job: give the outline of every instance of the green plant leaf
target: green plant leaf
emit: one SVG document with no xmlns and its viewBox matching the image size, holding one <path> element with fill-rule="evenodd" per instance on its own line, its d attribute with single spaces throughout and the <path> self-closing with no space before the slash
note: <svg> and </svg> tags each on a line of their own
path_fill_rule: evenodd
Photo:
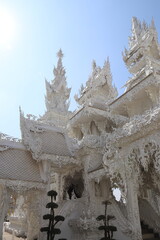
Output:
<svg viewBox="0 0 160 240">
<path fill-rule="evenodd" d="M 60 234 L 61 232 L 61 230 L 57 228 L 55 228 L 53 227 L 51 231 L 52 233 L 56 234 Z"/>
<path fill-rule="evenodd" d="M 55 219 L 54 217 L 55 221 L 59 222 L 60 221 L 64 221 L 66 219 L 62 216 L 59 215 L 55 216 Z"/>
<path fill-rule="evenodd" d="M 43 227 L 39 230 L 42 232 L 46 232 L 49 231 L 49 227 Z"/>
<path fill-rule="evenodd" d="M 105 226 L 99 226 L 98 229 L 101 230 L 105 230 Z"/>
<path fill-rule="evenodd" d="M 99 226 L 98 229 L 100 230 L 104 230 L 111 231 L 114 232 L 112 231 L 117 231 L 117 228 L 114 226 Z"/>
<path fill-rule="evenodd" d="M 105 215 L 100 215 L 95 219 L 98 221 L 105 220 Z"/>
<path fill-rule="evenodd" d="M 54 203 L 55 202 L 51 202 L 47 204 L 46 207 L 47 208 L 52 208 L 50 209 L 57 208 L 58 208 L 58 204 Z"/>
<path fill-rule="evenodd" d="M 111 215 L 107 215 L 107 220 L 115 220 L 116 219 L 115 216 Z"/>
<path fill-rule="evenodd" d="M 54 220 L 54 216 L 50 214 L 45 214 L 43 217 L 43 219 L 47 220 L 46 219 Z"/>
<path fill-rule="evenodd" d="M 57 192 L 53 190 L 50 190 L 47 194 L 48 196 L 52 196 L 56 197 L 57 196 Z"/>
<path fill-rule="evenodd" d="M 108 226 L 108 230 L 113 231 L 111 232 L 117 231 L 117 228 L 114 226 Z"/>
</svg>

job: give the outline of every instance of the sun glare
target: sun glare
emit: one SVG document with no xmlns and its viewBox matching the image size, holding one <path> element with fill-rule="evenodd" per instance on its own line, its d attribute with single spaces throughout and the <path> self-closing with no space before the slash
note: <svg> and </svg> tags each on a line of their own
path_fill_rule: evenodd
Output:
<svg viewBox="0 0 160 240">
<path fill-rule="evenodd" d="M 15 34 L 15 20 L 8 10 L 7 9 L 0 7 L 0 47 L 9 49 L 13 46 L 12 45 L 13 38 Z"/>
</svg>

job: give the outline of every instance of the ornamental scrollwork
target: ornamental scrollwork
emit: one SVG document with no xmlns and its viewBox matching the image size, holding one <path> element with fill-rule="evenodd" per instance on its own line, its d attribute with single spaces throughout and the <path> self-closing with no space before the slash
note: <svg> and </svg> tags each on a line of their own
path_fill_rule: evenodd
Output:
<svg viewBox="0 0 160 240">
<path fill-rule="evenodd" d="M 159 145 L 154 142 L 149 142 L 149 143 L 145 145 L 144 150 L 144 159 L 145 157 L 147 164 L 148 162 L 148 167 L 149 165 L 149 164 L 153 164 L 155 170 L 159 175 L 160 171 L 160 149 Z"/>
<path fill-rule="evenodd" d="M 0 146 L 0 152 L 2 152 L 9 149 L 11 147 L 4 145 L 2 146 Z"/>
<path fill-rule="evenodd" d="M 159 192 L 159 186 L 158 188 L 157 182 L 160 177 L 160 149 L 159 145 L 156 142 L 152 141 L 147 142 L 149 143 L 145 143 L 138 146 L 140 147 L 134 147 L 130 152 L 126 159 L 125 164 L 127 176 L 128 179 L 131 179 L 134 175 L 134 177 L 139 183 L 139 185 L 150 184 L 156 188 Z M 151 173 L 155 172 L 154 173 L 154 174 Z"/>
<path fill-rule="evenodd" d="M 105 150 L 103 158 L 103 162 L 104 168 L 106 172 L 109 176 L 111 181 L 111 184 L 113 188 L 115 187 L 119 187 L 123 192 L 125 188 L 125 186 L 124 163 L 122 159 L 120 158 L 119 154 L 118 149 L 112 146 L 110 145 L 112 144 L 107 144 Z"/>
<path fill-rule="evenodd" d="M 90 135 L 85 136 L 81 141 L 80 144 L 80 148 L 84 147 L 93 148 L 98 148 L 103 147 L 103 143 L 104 144 L 100 136 Z"/>
<path fill-rule="evenodd" d="M 22 192 L 22 193 L 29 190 L 33 189 L 36 190 L 40 190 L 40 191 L 45 189 L 46 188 L 46 184 L 41 183 L 39 182 L 40 183 L 22 181 L 16 180 L 5 180 L 1 179 L 0 181 L 0 185 L 1 184 L 7 187 L 7 188 L 12 190 L 16 192 Z"/>
<path fill-rule="evenodd" d="M 136 172 L 137 177 L 138 177 L 140 173 L 139 170 L 139 166 L 140 160 L 139 155 L 140 157 L 140 152 L 139 148 L 136 148 L 132 149 L 132 150 L 128 156 L 126 161 L 125 164 L 127 176 L 127 178 L 131 178 L 134 171 L 135 174 Z"/>
</svg>

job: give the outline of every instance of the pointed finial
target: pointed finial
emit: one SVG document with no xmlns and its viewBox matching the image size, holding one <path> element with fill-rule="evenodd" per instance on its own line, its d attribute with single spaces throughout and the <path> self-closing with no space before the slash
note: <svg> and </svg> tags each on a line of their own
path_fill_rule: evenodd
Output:
<svg viewBox="0 0 160 240">
<path fill-rule="evenodd" d="M 126 56 L 128 53 L 128 52 L 126 48 L 124 50 Z"/>
<path fill-rule="evenodd" d="M 104 67 L 107 67 L 110 71 L 110 64 L 109 57 L 108 55 L 107 60 L 104 61 Z"/>
<path fill-rule="evenodd" d="M 92 66 L 93 72 L 96 68 L 96 61 L 94 59 L 92 62 Z"/>
<path fill-rule="evenodd" d="M 60 49 L 57 54 L 57 57 L 61 59 L 63 58 L 63 53 L 61 49 Z"/>
<path fill-rule="evenodd" d="M 21 106 L 19 106 L 19 110 L 20 116 L 21 118 L 23 116 L 24 118 L 24 113 L 21 108 Z"/>
<path fill-rule="evenodd" d="M 146 21 L 143 21 L 142 25 L 144 30 L 146 31 L 148 28 Z"/>
<path fill-rule="evenodd" d="M 108 56 L 107 59 L 104 63 L 104 65 L 103 69 L 105 69 L 106 74 L 107 78 L 108 82 L 109 80 L 112 81 L 112 75 L 110 65 L 110 61 Z"/>
<path fill-rule="evenodd" d="M 133 17 L 132 20 L 132 34 L 136 36 L 137 38 L 138 36 L 141 32 L 141 25 L 140 21 L 137 21 L 139 20 L 135 17 Z"/>
<path fill-rule="evenodd" d="M 132 28 L 135 28 L 135 25 L 137 25 L 137 18 L 136 17 L 132 17 Z"/>
<path fill-rule="evenodd" d="M 152 16 L 151 24 L 151 28 L 153 29 L 157 29 L 155 27 L 154 18 Z"/>
</svg>

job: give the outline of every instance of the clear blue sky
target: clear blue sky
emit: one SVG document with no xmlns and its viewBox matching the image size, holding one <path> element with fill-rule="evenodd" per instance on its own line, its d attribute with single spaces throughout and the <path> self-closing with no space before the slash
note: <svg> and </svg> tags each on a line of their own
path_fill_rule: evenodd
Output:
<svg viewBox="0 0 160 240">
<path fill-rule="evenodd" d="M 81 83 L 85 83 L 90 75 L 92 59 L 95 59 L 98 65 L 102 66 L 105 60 L 109 55 L 114 83 L 118 89 L 120 95 L 125 91 L 121 88 L 128 79 L 129 74 L 123 62 L 121 52 L 128 47 L 128 37 L 131 32 L 131 19 L 134 15 L 142 21 L 145 20 L 149 24 L 154 17 L 156 27 L 160 36 L 160 0 L 26 0 L 0 0 L 0 14 L 3 10 L 13 22 L 13 34 L 8 34 L 5 41 L 0 41 L 0 124 L 0 131 L 15 137 L 20 137 L 19 122 L 19 107 L 20 105 L 25 114 L 30 113 L 38 116 L 44 114 L 45 110 L 44 98 L 45 92 L 45 78 L 50 82 L 53 78 L 53 67 L 57 62 L 56 54 L 60 47 L 64 54 L 63 64 L 64 64 L 66 71 L 68 87 L 72 87 L 71 98 L 71 110 L 74 110 L 76 106 L 73 97 L 80 87 Z M 3 38 L 6 21 L 0 17 L 0 39 Z M 10 23 L 7 23 L 10 32 Z"/>
</svg>

